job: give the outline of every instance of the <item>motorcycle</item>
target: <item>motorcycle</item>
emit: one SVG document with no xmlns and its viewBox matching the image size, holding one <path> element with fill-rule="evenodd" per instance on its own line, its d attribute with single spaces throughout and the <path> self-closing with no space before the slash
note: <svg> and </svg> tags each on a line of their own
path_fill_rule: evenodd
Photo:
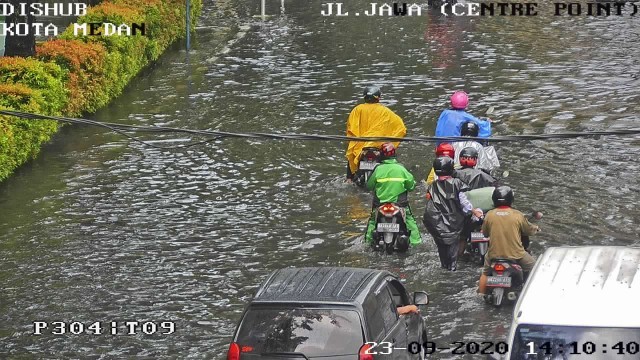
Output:
<svg viewBox="0 0 640 360">
<path fill-rule="evenodd" d="M 524 274 L 520 265 L 515 260 L 495 258 L 490 262 L 491 271 L 487 279 L 487 288 L 491 290 L 490 296 L 489 294 L 486 300 L 496 306 L 501 306 L 506 291 L 507 300 L 514 301 L 516 300 L 524 282 Z"/>
<path fill-rule="evenodd" d="M 525 280 L 522 268 L 515 260 L 497 258 L 491 260 L 490 264 L 491 270 L 487 280 L 486 286 L 492 292 L 484 299 L 496 306 L 501 306 L 506 291 L 507 300 L 513 302 L 517 299 Z M 522 236 L 522 241 L 524 249 L 529 252 L 530 241 L 528 236 Z M 530 220 L 539 220 L 543 216 L 541 212 L 536 211 L 531 215 L 526 217 Z"/>
<path fill-rule="evenodd" d="M 485 255 L 488 252 L 489 238 L 485 237 L 481 230 L 482 229 L 477 228 L 468 235 L 467 242 L 466 251 L 470 254 L 477 260 L 480 265 L 484 265 Z"/>
<path fill-rule="evenodd" d="M 384 250 L 387 254 L 391 254 L 395 250 L 401 252 L 407 251 L 409 247 L 409 238 L 410 234 L 406 226 L 406 210 L 395 203 L 384 203 L 379 206 L 377 212 L 375 229 L 373 233 L 373 242 L 375 250 Z"/>
<path fill-rule="evenodd" d="M 371 175 L 374 169 L 381 161 L 381 154 L 379 148 L 369 147 L 365 147 L 361 152 L 359 158 L 359 162 L 358 169 L 354 177 L 354 181 L 357 185 L 361 187 L 365 187 L 369 178 Z"/>
<path fill-rule="evenodd" d="M 462 245 L 459 256 L 460 255 L 465 252 L 471 255 L 472 259 L 479 262 L 480 265 L 484 264 L 484 257 L 488 250 L 489 244 L 489 238 L 484 236 L 482 232 L 482 226 L 484 219 L 474 219 L 469 219 L 467 224 L 465 224 L 464 232 L 466 235 L 466 243 Z M 493 187 L 485 187 L 472 190 L 466 192 L 468 199 L 474 208 L 479 208 L 486 212 L 493 208 L 493 200 L 490 199 L 495 188 Z"/>
</svg>

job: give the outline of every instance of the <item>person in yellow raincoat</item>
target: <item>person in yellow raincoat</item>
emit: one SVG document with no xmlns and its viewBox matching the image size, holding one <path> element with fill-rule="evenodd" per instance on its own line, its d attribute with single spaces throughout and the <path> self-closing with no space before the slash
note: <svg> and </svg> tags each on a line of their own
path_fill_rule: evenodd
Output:
<svg viewBox="0 0 640 360">
<path fill-rule="evenodd" d="M 347 123 L 347 136 L 356 137 L 404 137 L 406 134 L 406 128 L 401 117 L 385 106 L 379 103 L 381 92 L 380 88 L 376 86 L 369 86 L 364 91 L 364 97 L 365 103 L 357 105 L 350 113 Z M 347 180 L 352 181 L 358 169 L 359 159 L 362 149 L 366 147 L 373 147 L 378 148 L 386 141 L 376 141 L 364 142 L 350 141 L 346 153 L 346 157 L 348 161 L 347 174 Z M 399 142 L 392 142 L 397 149 Z"/>
</svg>

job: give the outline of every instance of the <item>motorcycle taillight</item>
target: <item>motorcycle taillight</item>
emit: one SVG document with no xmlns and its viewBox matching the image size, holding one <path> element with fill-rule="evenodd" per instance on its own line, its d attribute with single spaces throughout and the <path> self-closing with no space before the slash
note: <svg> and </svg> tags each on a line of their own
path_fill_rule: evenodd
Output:
<svg viewBox="0 0 640 360">
<path fill-rule="evenodd" d="M 384 205 L 380 207 L 380 210 L 383 214 L 384 215 L 388 217 L 393 216 L 398 213 L 400 209 L 397 207 L 391 204 L 384 204 Z"/>
<path fill-rule="evenodd" d="M 365 158 L 370 161 L 377 161 L 380 156 L 380 150 L 370 149 L 369 150 L 365 150 L 364 158 Z"/>
<path fill-rule="evenodd" d="M 496 263 L 493 268 L 498 274 L 498 275 L 502 275 L 502 274 L 506 269 L 504 265 L 499 263 Z"/>
</svg>

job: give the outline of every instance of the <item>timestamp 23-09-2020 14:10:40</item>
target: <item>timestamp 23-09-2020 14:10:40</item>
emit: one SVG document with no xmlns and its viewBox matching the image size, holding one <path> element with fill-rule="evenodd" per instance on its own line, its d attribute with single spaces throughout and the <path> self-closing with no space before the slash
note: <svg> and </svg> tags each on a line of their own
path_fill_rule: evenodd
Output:
<svg viewBox="0 0 640 360">
<path fill-rule="evenodd" d="M 406 348 L 402 347 L 395 347 L 393 343 L 389 342 L 368 342 L 364 345 L 368 347 L 364 353 L 373 355 L 382 354 L 390 354 L 395 351 L 407 351 L 412 354 L 418 354 L 423 351 L 427 355 L 437 352 L 449 352 L 453 355 L 489 355 L 498 354 L 503 355 L 508 352 L 509 346 L 506 342 L 492 342 L 488 341 L 476 342 L 472 341 L 468 342 L 456 341 L 451 343 L 447 346 L 442 346 L 430 341 L 422 343 L 416 342 L 411 342 Z M 532 341 L 525 344 L 524 351 L 525 355 L 552 355 L 556 354 L 579 355 L 593 355 L 595 359 L 600 354 L 635 355 L 640 354 L 640 343 L 632 341 L 620 341 L 613 344 L 608 344 L 604 343 L 600 344 L 591 341 L 579 342 L 575 341 L 564 344 L 547 341 L 547 342 L 536 343 Z"/>
</svg>

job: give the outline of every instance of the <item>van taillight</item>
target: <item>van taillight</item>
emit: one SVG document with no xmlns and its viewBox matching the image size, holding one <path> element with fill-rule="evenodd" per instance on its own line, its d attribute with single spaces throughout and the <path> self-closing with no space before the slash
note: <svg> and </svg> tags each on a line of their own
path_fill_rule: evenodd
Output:
<svg viewBox="0 0 640 360">
<path fill-rule="evenodd" d="M 360 349 L 359 352 L 359 360 L 374 360 L 374 358 L 372 354 L 368 353 L 368 352 L 372 347 L 373 346 L 369 343 L 365 343 Z"/>
<path fill-rule="evenodd" d="M 240 347 L 237 343 L 233 342 L 232 342 L 229 347 L 227 356 L 227 360 L 239 360 L 240 358 Z"/>
</svg>

